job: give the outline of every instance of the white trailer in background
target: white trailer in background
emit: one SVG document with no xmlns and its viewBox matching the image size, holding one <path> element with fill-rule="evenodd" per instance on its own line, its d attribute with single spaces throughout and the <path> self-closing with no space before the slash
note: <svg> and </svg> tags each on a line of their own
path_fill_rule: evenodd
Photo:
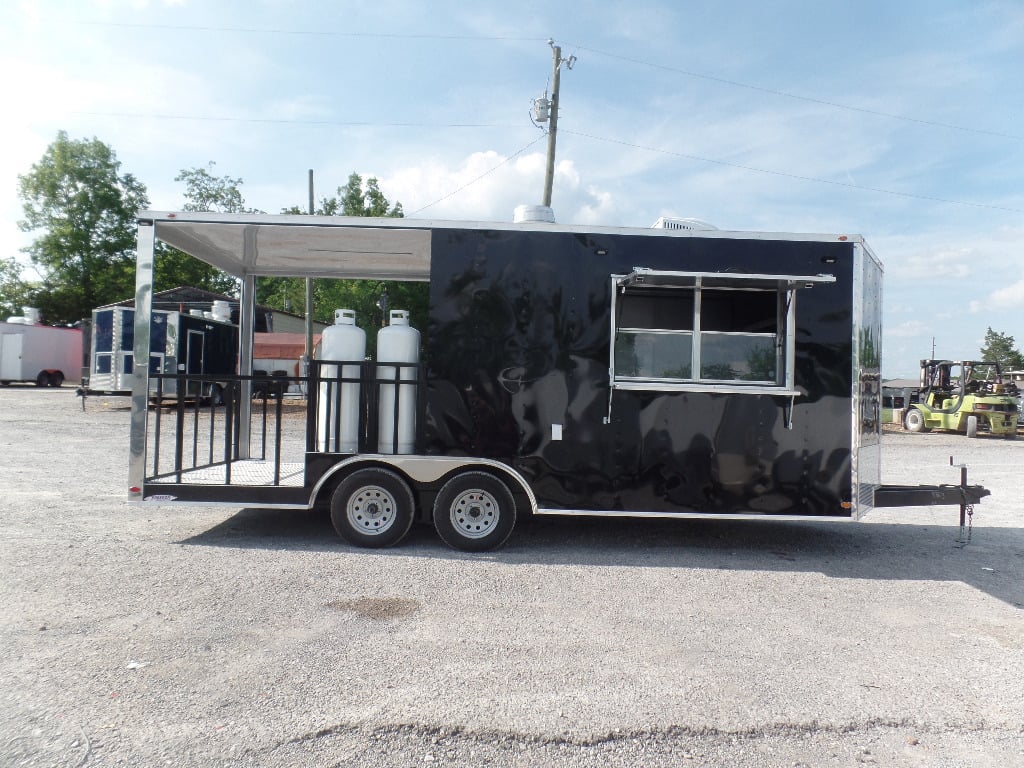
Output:
<svg viewBox="0 0 1024 768">
<path fill-rule="evenodd" d="M 58 387 L 67 382 L 80 383 L 83 360 L 81 329 L 50 326 L 39 324 L 37 310 L 25 307 L 25 315 L 21 317 L 11 317 L 5 322 L 0 322 L 0 385 L 7 385 L 13 382 L 30 382 L 40 386 Z"/>
</svg>

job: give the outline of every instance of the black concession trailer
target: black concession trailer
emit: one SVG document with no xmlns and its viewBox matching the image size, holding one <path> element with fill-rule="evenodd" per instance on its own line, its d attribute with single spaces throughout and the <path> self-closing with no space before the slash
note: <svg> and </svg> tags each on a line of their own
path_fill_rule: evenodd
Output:
<svg viewBox="0 0 1024 768">
<path fill-rule="evenodd" d="M 881 264 L 860 236 L 565 226 L 548 223 L 485 223 L 390 219 L 143 212 L 139 219 L 135 341 L 137 361 L 147 357 L 155 241 L 161 240 L 240 278 L 239 373 L 226 385 L 224 409 L 178 406 L 178 414 L 147 408 L 153 379 L 174 379 L 142 365 L 134 368 L 129 496 L 142 502 L 208 502 L 302 509 L 329 504 L 335 528 L 346 540 L 368 547 L 397 543 L 415 522 L 431 522 L 450 545 L 469 551 L 498 547 L 525 514 L 858 520 L 875 505 L 972 504 L 987 492 L 974 486 L 882 486 L 881 481 Z M 420 356 L 399 360 L 379 350 L 377 361 L 358 356 L 312 360 L 307 376 L 295 377 L 308 397 L 298 401 L 271 397 L 251 369 L 255 281 L 267 276 L 421 281 L 429 286 L 429 312 L 409 321 L 421 333 Z"/>
</svg>

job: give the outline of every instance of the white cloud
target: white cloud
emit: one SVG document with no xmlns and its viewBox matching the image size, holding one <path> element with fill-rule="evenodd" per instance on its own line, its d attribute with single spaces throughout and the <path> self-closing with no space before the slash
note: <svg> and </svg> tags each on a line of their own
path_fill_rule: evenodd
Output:
<svg viewBox="0 0 1024 768">
<path fill-rule="evenodd" d="M 1014 283 L 998 288 L 990 293 L 983 301 L 971 301 L 970 308 L 971 313 L 1024 309 L 1024 277 Z"/>
</svg>

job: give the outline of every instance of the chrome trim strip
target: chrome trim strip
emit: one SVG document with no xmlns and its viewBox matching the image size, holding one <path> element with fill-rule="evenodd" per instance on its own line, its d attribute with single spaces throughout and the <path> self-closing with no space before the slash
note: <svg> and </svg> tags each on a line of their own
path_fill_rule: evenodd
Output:
<svg viewBox="0 0 1024 768">
<path fill-rule="evenodd" d="M 551 516 L 579 516 L 637 518 L 671 518 L 704 519 L 805 521 L 850 522 L 853 518 L 848 516 L 785 515 L 750 513 L 711 513 L 689 512 L 658 512 L 607 510 L 572 510 L 539 508 L 534 513 L 538 515 Z"/>
</svg>

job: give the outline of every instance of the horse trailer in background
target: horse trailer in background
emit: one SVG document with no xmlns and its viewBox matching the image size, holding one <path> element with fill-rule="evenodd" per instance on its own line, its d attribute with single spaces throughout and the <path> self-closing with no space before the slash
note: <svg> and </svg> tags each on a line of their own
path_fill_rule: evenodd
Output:
<svg viewBox="0 0 1024 768">
<path fill-rule="evenodd" d="M 881 264 L 860 236 L 563 226 L 548 222 L 482 223 L 395 219 L 142 212 L 139 218 L 136 304 L 144 314 L 150 309 L 155 243 L 159 239 L 241 280 L 239 374 L 225 383 L 226 409 L 148 409 L 154 379 L 167 385 L 176 374 L 134 369 L 129 498 L 145 502 L 198 502 L 302 509 L 328 504 L 337 533 L 361 547 L 396 544 L 415 522 L 432 523 L 447 544 L 470 552 L 497 547 L 509 536 L 518 515 L 552 515 L 857 520 L 875 506 L 961 504 L 961 510 L 988 492 L 972 486 L 884 486 L 881 481 Z M 420 281 L 430 290 L 426 316 L 400 314 L 403 353 L 367 359 L 360 334 L 391 329 L 355 328 L 351 311 L 338 309 L 338 335 L 353 343 L 327 344 L 306 375 L 294 377 L 307 399 L 254 398 L 253 323 L 257 279 L 263 276 Z M 136 355 L 150 350 L 149 323 L 135 323 Z"/>
<path fill-rule="evenodd" d="M 15 382 L 29 382 L 39 386 L 60 387 L 64 382 L 75 383 L 80 381 L 83 360 L 82 331 L 78 328 L 47 326 L 39 323 L 37 310 L 26 307 L 24 317 L 9 317 L 6 322 L 0 322 L 0 384 L 5 385 Z"/>
</svg>

